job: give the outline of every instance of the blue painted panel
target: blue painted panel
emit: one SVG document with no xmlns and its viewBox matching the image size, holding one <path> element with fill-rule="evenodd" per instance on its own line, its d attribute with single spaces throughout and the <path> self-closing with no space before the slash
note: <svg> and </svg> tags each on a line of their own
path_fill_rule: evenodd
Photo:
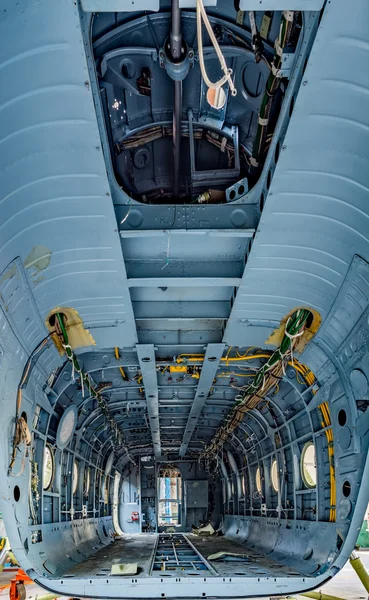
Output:
<svg viewBox="0 0 369 600">
<path fill-rule="evenodd" d="M 324 4 L 324 0 L 253 0 L 240 0 L 240 6 L 241 10 L 249 11 L 250 10 L 301 10 L 299 11 L 308 10 L 321 10 Z"/>
<path fill-rule="evenodd" d="M 247 335 L 248 343 L 253 344 L 253 328 L 241 319 L 266 319 L 279 320 L 292 308 L 301 305 L 309 305 L 319 311 L 324 318 L 332 306 L 355 254 L 369 260 L 369 185 L 368 148 L 369 114 L 367 108 L 368 83 L 366 73 L 369 54 L 369 34 L 367 24 L 369 17 L 369 4 L 364 0 L 358 0 L 354 10 L 343 0 L 328 4 L 324 13 L 296 102 L 281 154 L 270 187 L 264 210 L 224 338 L 227 343 L 237 345 L 243 343 Z M 268 337 L 270 329 L 266 328 L 264 340 Z"/>
<path fill-rule="evenodd" d="M 3 2 L 0 18 L 0 73 L 4 84 L 0 90 L 0 203 L 2 218 L 0 229 L 0 272 L 17 256 L 25 264 L 31 290 L 42 320 L 53 307 L 65 305 L 75 308 L 92 329 L 95 323 L 100 326 L 92 333 L 100 344 L 107 346 L 117 345 L 123 338 L 127 344 L 135 344 L 136 336 L 124 265 L 103 157 L 79 23 L 78 9 L 73 0 L 38 2 L 15 2 L 8 0 Z M 16 311 L 23 312 L 20 304 Z"/>
<path fill-rule="evenodd" d="M 81 0 L 81 3 L 83 10 L 93 12 L 112 12 L 137 11 L 141 10 L 154 11 L 159 11 L 160 0 L 85 0 Z"/>
</svg>

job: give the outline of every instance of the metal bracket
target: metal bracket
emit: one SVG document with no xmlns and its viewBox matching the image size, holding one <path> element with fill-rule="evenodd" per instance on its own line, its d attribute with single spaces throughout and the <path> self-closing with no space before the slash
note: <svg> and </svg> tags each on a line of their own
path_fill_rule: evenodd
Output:
<svg viewBox="0 0 369 600">
<path fill-rule="evenodd" d="M 239 179 L 240 173 L 240 159 L 239 152 L 238 129 L 237 127 L 233 127 L 231 131 L 231 138 L 233 139 L 234 149 L 234 168 L 226 169 L 218 169 L 203 171 L 196 171 L 195 154 L 194 133 L 193 129 L 194 123 L 192 110 L 188 110 L 189 133 L 190 143 L 191 178 L 194 193 L 208 184 L 213 186 L 226 185 Z M 229 137 L 229 136 L 224 133 L 225 137 Z"/>
<path fill-rule="evenodd" d="M 290 78 L 291 72 L 292 69 L 295 61 L 295 52 L 289 52 L 285 49 L 282 56 L 282 65 L 280 69 L 279 69 L 277 73 L 277 77 L 283 78 Z"/>
<path fill-rule="evenodd" d="M 176 81 L 180 81 L 184 80 L 187 75 L 189 70 L 194 67 L 194 53 L 193 48 L 186 48 L 186 53 L 182 61 L 177 63 L 173 62 L 168 56 L 165 47 L 159 48 L 159 55 L 160 67 L 166 69 L 168 75 L 172 80 Z"/>
</svg>

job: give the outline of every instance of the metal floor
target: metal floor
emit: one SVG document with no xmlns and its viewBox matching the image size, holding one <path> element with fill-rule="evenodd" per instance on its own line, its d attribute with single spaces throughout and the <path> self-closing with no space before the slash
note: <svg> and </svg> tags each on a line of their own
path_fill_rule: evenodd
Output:
<svg viewBox="0 0 369 600">
<path fill-rule="evenodd" d="M 236 558 L 212 561 L 208 561 L 211 566 L 216 569 L 220 576 L 247 576 L 249 577 L 262 576 L 274 577 L 279 576 L 294 576 L 301 574 L 294 569 L 281 564 L 242 544 L 233 541 L 223 536 L 200 537 L 189 533 L 188 538 L 200 553 L 206 558 L 210 555 L 220 552 L 242 553 L 246 558 L 238 559 Z"/>
<path fill-rule="evenodd" d="M 106 577 L 110 575 L 111 568 L 114 563 L 138 563 L 138 573 L 134 577 L 168 577 L 172 576 L 191 577 L 195 575 L 210 576 L 247 576 L 251 577 L 260 576 L 291 576 L 299 574 L 296 570 L 282 565 L 241 544 L 232 541 L 222 536 L 201 537 L 193 534 L 131 534 L 127 534 L 122 538 L 118 539 L 112 544 L 64 574 L 63 578 L 73 576 L 79 578 Z M 243 558 L 231 557 L 220 560 L 208 560 L 208 556 L 219 552 L 226 552 L 244 554 Z M 161 569 L 165 562 L 165 570 Z"/>
<path fill-rule="evenodd" d="M 126 534 L 110 545 L 102 549 L 85 561 L 74 567 L 62 577 L 73 576 L 78 578 L 101 577 L 106 577 L 110 574 L 113 563 L 126 563 L 124 564 L 138 563 L 138 571 L 137 576 L 149 576 L 157 540 L 157 534 L 144 534 Z"/>
</svg>

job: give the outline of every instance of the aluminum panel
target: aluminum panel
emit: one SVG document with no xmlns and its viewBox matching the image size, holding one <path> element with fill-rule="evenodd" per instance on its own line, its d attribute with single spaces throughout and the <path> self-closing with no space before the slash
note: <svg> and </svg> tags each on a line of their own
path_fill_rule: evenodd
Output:
<svg viewBox="0 0 369 600">
<path fill-rule="evenodd" d="M 120 243 L 96 118 L 81 30 L 78 7 L 72 0 L 30 2 L 3 0 L 0 20 L 0 73 L 6 84 L 0 88 L 0 199 L 2 219 L 0 225 L 0 273 L 16 256 L 23 263 L 37 310 L 43 322 L 49 311 L 57 306 L 68 306 L 77 310 L 98 344 L 106 347 L 118 345 L 122 339 L 133 346 L 136 341 L 136 332 Z M 21 303 L 17 308 L 17 321 L 26 316 Z"/>
<path fill-rule="evenodd" d="M 158 11 L 160 6 L 160 0 L 85 0 L 81 0 L 81 4 L 84 11 L 89 12 L 134 12 L 142 10 L 143 11 Z"/>
<path fill-rule="evenodd" d="M 369 89 L 366 75 L 369 52 L 369 34 L 366 25 L 369 18 L 369 6 L 365 0 L 358 0 L 354 10 L 343 0 L 338 0 L 326 6 L 295 104 L 283 147 L 270 186 L 263 213 L 228 324 L 224 339 L 229 345 L 254 344 L 254 325 L 264 325 L 264 341 L 268 338 L 272 328 L 294 307 L 307 305 L 317 310 L 325 318 L 333 304 L 355 254 L 369 260 L 369 219 L 368 196 L 369 189 L 368 150 L 367 142 L 369 127 L 367 100 Z"/>
<path fill-rule="evenodd" d="M 308 11 L 317 11 L 322 9 L 325 0 L 240 0 L 240 9 L 245 11 L 254 10 L 269 10 L 278 11 L 285 10 Z"/>
</svg>

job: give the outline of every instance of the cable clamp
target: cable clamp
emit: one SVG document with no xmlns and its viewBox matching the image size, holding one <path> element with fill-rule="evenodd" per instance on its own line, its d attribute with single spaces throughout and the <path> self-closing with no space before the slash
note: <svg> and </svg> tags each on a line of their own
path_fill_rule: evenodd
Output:
<svg viewBox="0 0 369 600">
<path fill-rule="evenodd" d="M 295 334 L 290 334 L 287 329 L 289 321 L 290 321 L 291 317 L 289 317 L 287 321 L 285 330 L 285 334 L 288 338 L 292 340 L 301 336 L 304 334 L 305 330 L 300 331 Z"/>
<path fill-rule="evenodd" d="M 72 369 L 71 378 L 74 382 L 75 374 L 75 367 L 74 360 L 73 351 L 70 345 L 71 344 L 65 344 L 63 343 L 62 345 L 65 351 L 66 355 L 68 359 L 72 364 Z M 68 354 L 67 349 L 70 350 L 70 355 Z"/>
<path fill-rule="evenodd" d="M 294 11 L 288 10 L 284 10 L 282 11 L 283 17 L 284 17 L 286 21 L 293 22 L 294 16 Z"/>
<path fill-rule="evenodd" d="M 281 70 L 275 67 L 274 62 L 273 62 L 271 66 L 272 74 L 273 72 L 274 77 L 278 78 L 282 78 L 282 74 Z"/>
<path fill-rule="evenodd" d="M 279 39 L 277 38 L 274 45 L 276 53 L 279 57 L 282 57 L 283 55 L 283 48 L 280 46 Z"/>
<path fill-rule="evenodd" d="M 259 165 L 259 162 L 254 158 L 251 156 L 250 155 L 249 161 L 251 165 L 251 166 L 256 167 L 260 166 Z"/>
<path fill-rule="evenodd" d="M 264 127 L 268 125 L 269 121 L 269 119 L 267 118 L 263 118 L 259 117 L 258 119 L 258 123 L 262 126 Z"/>
</svg>

